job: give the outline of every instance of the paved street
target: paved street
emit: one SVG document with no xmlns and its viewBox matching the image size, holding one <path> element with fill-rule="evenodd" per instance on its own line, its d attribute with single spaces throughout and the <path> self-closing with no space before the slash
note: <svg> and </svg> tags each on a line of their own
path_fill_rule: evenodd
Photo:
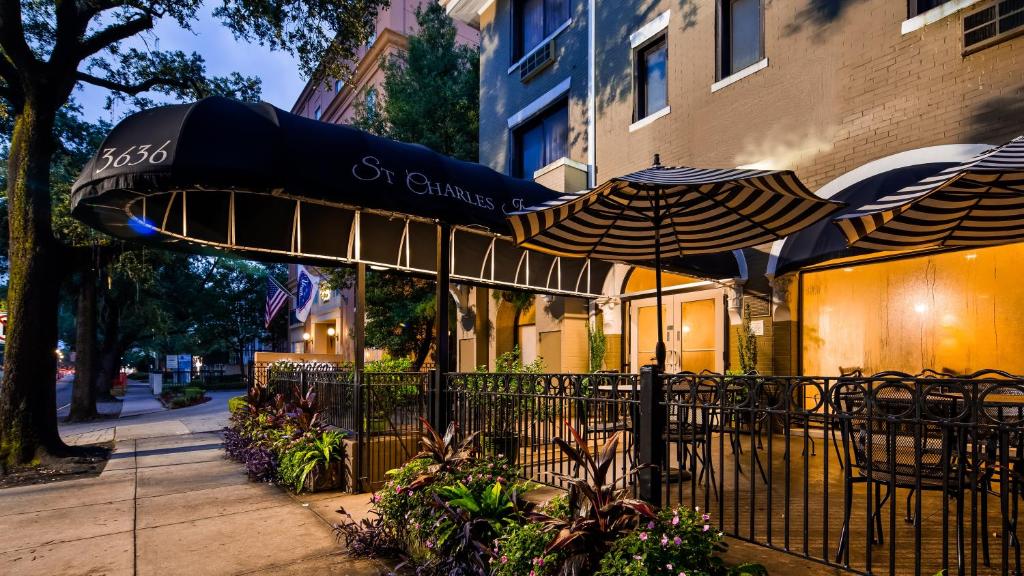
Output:
<svg viewBox="0 0 1024 576">
<path fill-rule="evenodd" d="M 278 575 L 307 573 L 361 576 L 382 573 L 374 563 L 345 558 L 330 529 L 335 502 L 327 503 L 324 496 L 298 499 L 274 486 L 249 482 L 238 464 L 225 460 L 218 431 L 227 421 L 226 400 L 238 392 L 212 392 L 213 401 L 195 407 L 123 417 L 116 420 L 62 426 L 62 434 L 71 443 L 113 440 L 117 448 L 103 473 L 95 478 L 0 490 L 0 562 L 5 576 L 46 575 Z M 138 403 L 130 398 L 124 405 L 127 412 L 146 398 L 137 394 Z"/>
</svg>

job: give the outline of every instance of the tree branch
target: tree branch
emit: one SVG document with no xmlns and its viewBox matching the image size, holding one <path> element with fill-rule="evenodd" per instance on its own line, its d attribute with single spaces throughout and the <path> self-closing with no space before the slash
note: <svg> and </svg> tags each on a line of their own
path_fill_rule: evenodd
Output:
<svg viewBox="0 0 1024 576">
<path fill-rule="evenodd" d="M 155 22 L 150 14 L 144 14 L 130 20 L 107 27 L 86 38 L 82 41 L 79 53 L 81 60 L 100 51 L 109 46 L 152 28 Z"/>
<path fill-rule="evenodd" d="M 183 90 L 194 88 L 193 84 L 189 82 L 184 82 L 171 78 L 163 78 L 159 77 L 149 78 L 137 84 L 125 84 L 108 79 L 98 77 L 84 72 L 78 71 L 76 75 L 77 80 L 116 92 L 122 93 L 132 96 L 145 92 L 159 86 L 170 86 L 179 88 Z"/>
<path fill-rule="evenodd" d="M 24 75 L 32 73 L 29 69 L 34 67 L 37 61 L 25 38 L 25 32 L 23 24 L 20 0 L 0 0 L 0 47 L 3 51 L 5 59 L 9 60 L 11 65 Z"/>
</svg>

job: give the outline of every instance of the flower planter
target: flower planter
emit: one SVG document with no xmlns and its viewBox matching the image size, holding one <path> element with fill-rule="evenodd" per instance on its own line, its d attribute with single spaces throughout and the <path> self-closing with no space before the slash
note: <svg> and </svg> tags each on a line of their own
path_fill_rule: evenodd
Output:
<svg viewBox="0 0 1024 576">
<path fill-rule="evenodd" d="M 520 435 L 513 433 L 503 432 L 505 433 L 484 433 L 481 437 L 481 445 L 484 453 L 488 455 L 502 455 L 512 464 L 516 463 L 518 459 L 520 442 Z"/>
<path fill-rule="evenodd" d="M 315 472 L 307 476 L 303 487 L 303 491 L 312 493 L 330 490 L 337 490 L 343 488 L 344 480 L 344 473 L 343 460 L 334 460 L 325 467 L 318 467 Z"/>
</svg>

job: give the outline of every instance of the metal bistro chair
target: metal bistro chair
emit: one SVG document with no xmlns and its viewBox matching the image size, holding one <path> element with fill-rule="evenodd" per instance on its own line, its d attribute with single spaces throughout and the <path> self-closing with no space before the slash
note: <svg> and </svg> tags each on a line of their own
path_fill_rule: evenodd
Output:
<svg viewBox="0 0 1024 576">
<path fill-rule="evenodd" d="M 864 483 L 869 491 L 874 488 L 875 502 L 868 523 L 873 530 L 872 544 L 883 544 L 882 509 L 898 489 L 941 491 L 945 497 L 956 499 L 958 564 L 963 567 L 964 549 L 963 521 L 965 492 L 971 489 L 965 481 L 963 456 L 965 439 L 955 433 L 955 425 L 938 414 L 955 415 L 960 398 L 932 390 L 923 393 L 917 389 L 915 377 L 899 372 L 883 372 L 861 381 L 847 381 L 839 384 L 832 390 L 832 408 L 840 424 L 845 459 L 847 464 L 844 468 L 844 520 L 835 562 L 848 560 L 853 488 L 855 484 Z"/>
<path fill-rule="evenodd" d="M 713 459 L 711 455 L 711 439 L 716 419 L 716 414 L 719 403 L 719 388 L 717 383 L 693 372 L 682 372 L 666 377 L 665 393 L 667 412 L 667 418 L 664 439 L 666 443 L 675 445 L 677 462 L 681 470 L 687 469 L 688 463 L 691 474 L 697 473 L 696 466 L 700 465 L 697 482 L 710 482 L 717 500 L 718 492 Z M 693 460 L 688 459 L 691 453 L 689 446 L 693 447 Z"/>
<path fill-rule="evenodd" d="M 997 495 L 996 486 L 1007 486 L 1010 497 L 1010 517 L 1008 521 L 1008 541 L 1015 551 L 1016 569 L 1020 574 L 1020 541 L 1016 531 L 1019 508 L 1019 499 L 1024 496 L 1023 460 L 1024 452 L 1024 377 L 995 369 L 983 369 L 962 377 L 967 381 L 978 382 L 972 392 L 976 395 L 978 426 L 974 428 L 976 434 L 970 441 L 982 449 L 975 469 L 982 473 L 981 512 L 983 519 L 988 518 L 988 495 Z M 989 535 L 988 529 L 982 531 L 984 564 L 990 566 Z M 1021 396 L 1020 402 L 991 401 L 994 396 Z M 1002 468 L 1000 451 L 1006 451 L 1009 468 Z M 968 454 L 972 456 L 976 453 L 972 451 Z"/>
</svg>

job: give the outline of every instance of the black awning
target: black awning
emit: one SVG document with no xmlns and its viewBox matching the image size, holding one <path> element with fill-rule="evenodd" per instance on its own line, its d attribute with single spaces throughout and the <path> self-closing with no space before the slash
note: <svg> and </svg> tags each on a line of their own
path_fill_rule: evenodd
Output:
<svg viewBox="0 0 1024 576">
<path fill-rule="evenodd" d="M 509 177 L 481 165 L 445 157 L 425 147 L 381 138 L 346 126 L 323 123 L 288 113 L 267 104 L 247 104 L 216 96 L 192 104 L 160 107 L 131 115 L 114 128 L 74 186 L 72 204 L 75 215 L 113 233 L 124 232 L 101 215 L 102 208 L 131 203 L 139 196 L 172 191 L 239 191 L 413 215 L 461 226 L 476 226 L 504 235 L 509 232 L 504 213 L 556 198 L 558 194 L 534 182 Z M 267 222 L 236 222 L 235 224 L 265 227 Z M 146 214 L 151 223 L 156 223 L 157 214 Z"/>
<path fill-rule="evenodd" d="M 872 251 L 864 249 L 849 248 L 840 229 L 832 223 L 832 219 L 824 219 L 786 238 L 778 254 L 774 274 L 779 275 L 833 259 L 862 255 Z M 874 175 L 859 181 L 837 192 L 831 199 L 846 203 L 846 207 L 837 212 L 836 217 L 856 211 L 860 207 L 875 201 L 902 188 L 957 164 L 953 162 L 939 162 L 903 166 Z"/>
<path fill-rule="evenodd" d="M 423 275 L 434 275 L 438 220 L 453 225 L 453 280 L 552 293 L 587 296 L 599 294 L 611 263 L 563 258 L 527 251 L 513 245 L 505 213 L 546 202 L 561 195 L 532 181 L 509 177 L 484 166 L 442 156 L 422 146 L 397 142 L 344 126 L 319 122 L 283 111 L 265 103 L 249 104 L 215 96 L 192 104 L 158 107 L 132 115 L 116 125 L 73 186 L 72 215 L 98 229 L 119 238 L 154 243 L 166 248 L 203 253 L 225 251 L 252 259 L 334 265 L 362 262 Z M 737 276 L 737 260 L 730 256 L 666 261 L 666 269 L 721 279 Z"/>
</svg>

